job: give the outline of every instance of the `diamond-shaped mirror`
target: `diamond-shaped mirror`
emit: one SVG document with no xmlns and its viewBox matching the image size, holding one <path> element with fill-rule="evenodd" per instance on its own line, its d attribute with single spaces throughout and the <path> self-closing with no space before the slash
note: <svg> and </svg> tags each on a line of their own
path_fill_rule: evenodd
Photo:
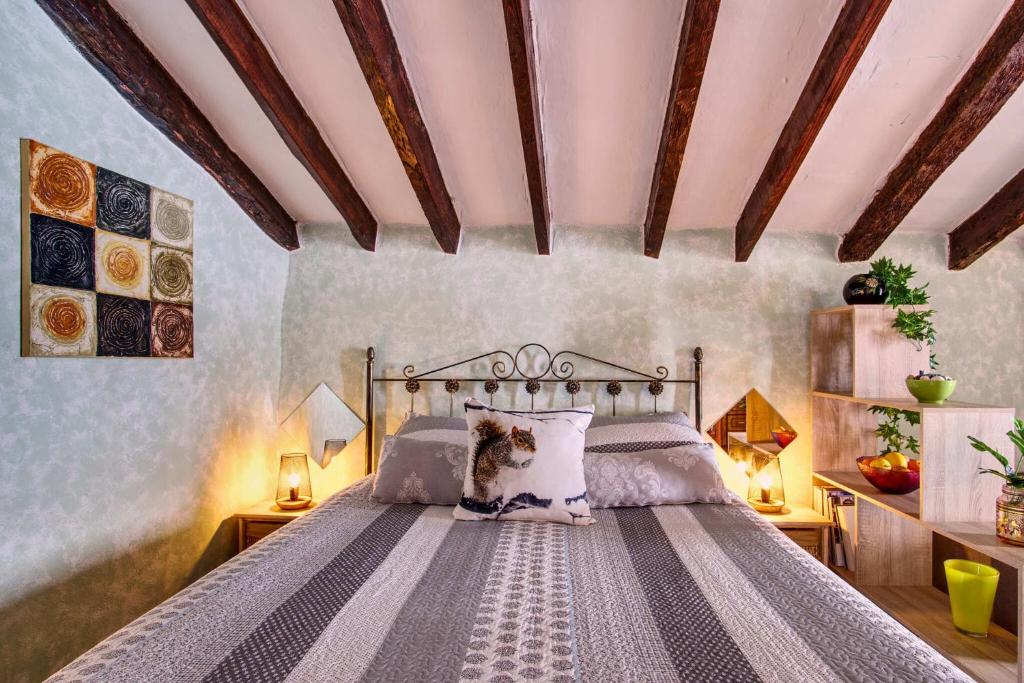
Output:
<svg viewBox="0 0 1024 683">
<path fill-rule="evenodd" d="M 709 436 L 727 452 L 741 473 L 750 477 L 748 500 L 755 508 L 765 512 L 778 512 L 782 510 L 785 501 L 778 455 L 798 436 L 789 424 L 759 392 L 752 389 L 708 429 Z"/>
<path fill-rule="evenodd" d="M 281 427 L 293 438 L 299 441 L 298 447 L 304 449 L 311 459 L 318 463 L 322 468 L 327 466 L 333 457 L 344 447 L 345 443 L 351 442 L 364 428 L 364 423 L 335 392 L 324 383 L 320 383 L 292 413 L 281 423 Z"/>
</svg>

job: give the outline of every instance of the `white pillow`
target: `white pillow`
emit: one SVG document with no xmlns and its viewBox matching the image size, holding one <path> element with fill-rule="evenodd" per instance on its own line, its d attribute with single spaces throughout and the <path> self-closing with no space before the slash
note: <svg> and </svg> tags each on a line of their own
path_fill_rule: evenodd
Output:
<svg viewBox="0 0 1024 683">
<path fill-rule="evenodd" d="M 593 416 L 594 406 L 560 410 L 527 412 L 498 410 L 469 398 L 465 404 L 467 416 L 469 454 L 462 497 L 454 510 L 454 518 L 462 520 L 503 519 L 551 521 L 579 525 L 592 524 L 583 467 L 583 453 L 586 429 Z"/>
</svg>

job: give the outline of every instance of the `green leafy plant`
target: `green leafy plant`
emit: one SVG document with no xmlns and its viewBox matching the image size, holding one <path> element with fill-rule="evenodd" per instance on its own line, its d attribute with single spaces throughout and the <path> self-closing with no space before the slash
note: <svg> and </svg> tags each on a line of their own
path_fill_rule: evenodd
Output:
<svg viewBox="0 0 1024 683">
<path fill-rule="evenodd" d="M 908 426 L 914 426 L 920 424 L 920 413 L 881 406 L 870 406 L 869 412 L 887 418 L 880 423 L 874 434 L 884 442 L 885 448 L 880 452 L 881 456 L 894 452 L 900 452 L 905 454 L 909 451 L 915 455 L 919 455 L 919 442 L 917 438 L 911 435 L 904 435 L 901 428 L 901 422 L 906 422 Z"/>
<path fill-rule="evenodd" d="M 927 305 L 931 297 L 927 292 L 928 283 L 918 287 L 911 287 L 910 282 L 917 274 L 912 266 L 903 264 L 895 265 L 891 259 L 884 257 L 871 263 L 870 274 L 883 280 L 886 288 L 886 303 L 898 311 L 892 327 L 920 349 L 926 343 L 934 348 L 936 332 L 932 322 L 933 310 L 917 310 L 915 307 Z M 930 365 L 933 369 L 939 365 L 934 354 L 930 353 Z M 912 308 L 906 311 L 906 305 Z"/>
<path fill-rule="evenodd" d="M 1024 488 L 1024 436 L 1024 420 L 1017 418 L 1014 422 L 1014 428 L 1006 434 L 1019 452 L 1015 463 L 1011 464 L 1010 459 L 977 438 L 972 436 L 967 436 L 972 447 L 979 451 L 991 454 L 1002 466 L 1002 471 L 988 468 L 979 468 L 979 472 L 993 474 L 1003 479 L 1010 485 L 1017 488 Z"/>
</svg>

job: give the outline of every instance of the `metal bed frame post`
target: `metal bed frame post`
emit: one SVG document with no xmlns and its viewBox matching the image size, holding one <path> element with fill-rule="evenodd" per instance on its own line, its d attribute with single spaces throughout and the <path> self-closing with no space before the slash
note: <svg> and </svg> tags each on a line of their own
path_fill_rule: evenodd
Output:
<svg viewBox="0 0 1024 683">
<path fill-rule="evenodd" d="M 367 347 L 366 358 L 365 417 L 365 468 L 368 476 L 373 470 L 374 424 L 374 397 L 373 374 L 375 355 L 374 347 Z"/>
</svg>

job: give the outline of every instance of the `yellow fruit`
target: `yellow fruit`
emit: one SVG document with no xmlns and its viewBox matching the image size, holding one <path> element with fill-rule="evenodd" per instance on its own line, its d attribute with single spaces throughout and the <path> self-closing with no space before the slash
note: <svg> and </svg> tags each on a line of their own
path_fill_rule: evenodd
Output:
<svg viewBox="0 0 1024 683">
<path fill-rule="evenodd" d="M 898 452 L 891 452 L 883 456 L 890 464 L 894 468 L 898 467 L 901 468 L 907 468 L 908 466 L 909 458 L 903 454 Z"/>
<path fill-rule="evenodd" d="M 867 463 L 870 467 L 889 470 L 892 469 L 892 465 L 889 460 L 883 457 L 877 457 Z"/>
</svg>

